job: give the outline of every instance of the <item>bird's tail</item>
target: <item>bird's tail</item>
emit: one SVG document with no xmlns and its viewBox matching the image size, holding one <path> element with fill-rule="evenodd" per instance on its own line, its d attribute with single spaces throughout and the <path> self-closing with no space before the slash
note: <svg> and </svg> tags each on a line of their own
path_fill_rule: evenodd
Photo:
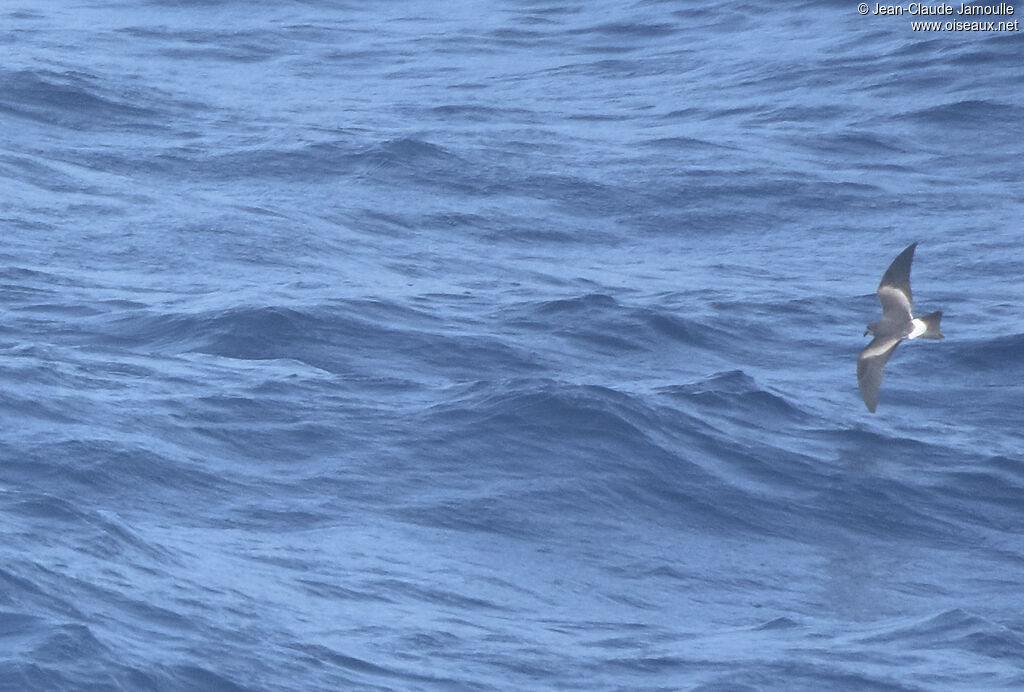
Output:
<svg viewBox="0 0 1024 692">
<path fill-rule="evenodd" d="M 942 339 L 943 335 L 940 330 L 940 322 L 942 315 L 942 311 L 937 311 L 930 314 L 913 320 L 915 328 L 913 332 L 919 332 L 916 336 L 927 339 Z"/>
</svg>

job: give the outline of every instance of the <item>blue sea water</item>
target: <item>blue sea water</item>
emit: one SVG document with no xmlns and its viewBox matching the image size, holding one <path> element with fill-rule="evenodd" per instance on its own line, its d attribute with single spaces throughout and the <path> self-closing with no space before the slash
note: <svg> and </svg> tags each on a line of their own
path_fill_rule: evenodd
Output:
<svg viewBox="0 0 1024 692">
<path fill-rule="evenodd" d="M 634 0 L 369 1 L 97 0 L 92 2 L 6 3 L 0 11 L 0 513 L 0 690 L 914 690 L 1024 690 L 1024 247 L 1024 40 L 1019 32 L 917 32 L 907 16 L 860 16 L 854 2 L 741 3 Z M 864 326 L 880 315 L 874 291 L 887 264 L 910 242 L 919 241 L 913 276 L 918 311 L 944 310 L 944 341 L 904 343 L 889 363 L 877 414 L 866 412 L 854 377 Z"/>
</svg>

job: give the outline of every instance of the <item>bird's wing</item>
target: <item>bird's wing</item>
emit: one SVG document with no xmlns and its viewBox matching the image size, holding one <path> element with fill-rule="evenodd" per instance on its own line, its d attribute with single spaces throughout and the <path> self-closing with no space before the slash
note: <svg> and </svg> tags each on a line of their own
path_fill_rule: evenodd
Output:
<svg viewBox="0 0 1024 692">
<path fill-rule="evenodd" d="M 910 283 L 911 266 L 917 243 L 913 243 L 898 255 L 893 261 L 884 274 L 878 288 L 877 293 L 883 309 L 883 320 L 890 321 L 907 321 L 911 320 L 912 293 Z"/>
<path fill-rule="evenodd" d="M 857 374 L 859 387 L 864 401 L 870 412 L 875 413 L 885 365 L 902 339 L 890 336 L 888 337 L 876 337 L 859 355 L 857 366 Z"/>
<path fill-rule="evenodd" d="M 896 324 L 903 324 L 912 320 L 912 302 L 909 295 L 894 287 L 883 286 L 878 289 L 877 294 L 881 303 L 883 313 L 882 320 Z"/>
</svg>

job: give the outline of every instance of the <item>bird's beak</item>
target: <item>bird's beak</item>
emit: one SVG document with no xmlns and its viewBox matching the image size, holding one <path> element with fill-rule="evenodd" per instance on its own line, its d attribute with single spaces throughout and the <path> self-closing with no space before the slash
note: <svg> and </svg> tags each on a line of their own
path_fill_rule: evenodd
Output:
<svg viewBox="0 0 1024 692">
<path fill-rule="evenodd" d="M 869 335 L 870 331 L 869 329 L 866 329 L 863 335 L 865 336 Z"/>
</svg>

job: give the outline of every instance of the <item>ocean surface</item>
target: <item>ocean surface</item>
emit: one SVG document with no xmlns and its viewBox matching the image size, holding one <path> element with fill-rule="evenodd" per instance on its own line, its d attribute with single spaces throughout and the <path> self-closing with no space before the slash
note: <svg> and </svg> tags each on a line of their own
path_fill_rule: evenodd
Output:
<svg viewBox="0 0 1024 692">
<path fill-rule="evenodd" d="M 860 15 L 852 0 L 776 3 L 579 0 L 163 1 L 14 2 L 0 11 L 0 690 L 260 691 L 413 690 L 971 691 L 1024 689 L 1024 38 L 1019 31 L 913 31 L 911 16 Z M 916 310 L 943 310 L 944 340 L 905 342 L 889 362 L 876 415 L 865 410 L 854 374 L 865 325 L 881 315 L 875 289 L 891 259 L 913 241 Z"/>
</svg>

